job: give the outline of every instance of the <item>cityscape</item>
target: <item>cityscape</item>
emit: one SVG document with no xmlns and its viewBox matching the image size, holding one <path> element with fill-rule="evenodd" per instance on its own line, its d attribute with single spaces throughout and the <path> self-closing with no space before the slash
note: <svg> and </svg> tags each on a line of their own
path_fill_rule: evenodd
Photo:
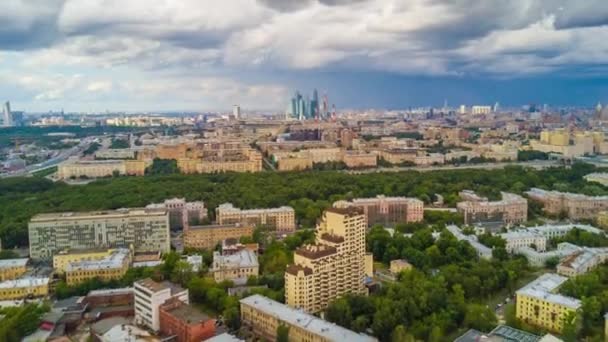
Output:
<svg viewBox="0 0 608 342">
<path fill-rule="evenodd" d="M 0 342 L 345 342 L 541 342 L 608 341 L 608 79 L 605 73 L 608 4 L 598 1 L 580 2 L 532 0 L 474 2 L 431 0 L 291 1 L 254 0 L 145 2 L 141 1 L 10 0 L 0 30 L 0 260 Z"/>
</svg>

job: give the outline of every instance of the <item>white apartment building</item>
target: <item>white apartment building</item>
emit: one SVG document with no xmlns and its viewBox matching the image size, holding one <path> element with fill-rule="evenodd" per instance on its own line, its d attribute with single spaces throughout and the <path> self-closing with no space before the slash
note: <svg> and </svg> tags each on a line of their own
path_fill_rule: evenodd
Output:
<svg viewBox="0 0 608 342">
<path fill-rule="evenodd" d="M 522 247 L 528 247 L 535 246 L 536 251 L 542 252 L 546 250 L 546 246 L 547 238 L 541 234 L 533 231 L 523 230 L 518 231 L 511 231 L 500 235 L 506 242 L 506 247 L 507 252 L 511 253 L 515 250 Z"/>
<path fill-rule="evenodd" d="M 141 325 L 145 326 L 155 331 L 159 331 L 160 327 L 159 312 L 159 306 L 169 299 L 176 298 L 189 305 L 189 293 L 187 289 L 184 289 L 177 285 L 167 281 L 159 283 L 148 278 L 134 282 L 135 316 L 135 323 Z"/>
</svg>

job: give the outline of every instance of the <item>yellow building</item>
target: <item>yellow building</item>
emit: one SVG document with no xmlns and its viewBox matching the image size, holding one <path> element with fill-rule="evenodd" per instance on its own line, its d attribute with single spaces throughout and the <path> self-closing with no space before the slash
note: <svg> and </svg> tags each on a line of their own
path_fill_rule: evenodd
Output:
<svg viewBox="0 0 608 342">
<path fill-rule="evenodd" d="M 259 276 L 259 265 L 256 253 L 247 249 L 243 249 L 233 254 L 227 255 L 223 255 L 218 252 L 214 252 L 212 266 L 210 271 L 213 275 L 215 281 L 219 283 L 226 280 L 232 281 L 238 285 L 244 285 L 250 276 Z"/>
<path fill-rule="evenodd" d="M 32 277 L 26 277 L 22 278 L 0 282 L 0 300 L 15 300 L 47 296 L 49 293 L 49 278 L 43 277 L 44 278 Z"/>
<path fill-rule="evenodd" d="M 554 332 L 561 333 L 564 325 L 564 320 L 570 313 L 575 312 L 581 307 L 581 302 L 577 299 L 557 294 L 558 289 L 568 278 L 555 274 L 547 273 L 528 284 L 516 292 L 516 317 L 521 320 L 529 324 Z"/>
<path fill-rule="evenodd" d="M 330 302 L 347 293 L 360 294 L 367 294 L 367 290 L 364 284 L 366 270 L 365 265 L 366 254 L 365 247 L 366 218 L 361 209 L 351 207 L 343 209 L 335 208 L 326 209 L 316 230 L 316 244 L 303 246 L 295 251 L 293 264 L 287 267 L 285 275 L 285 288 L 286 304 L 313 313 L 324 310 Z"/>
<path fill-rule="evenodd" d="M 570 144 L 570 135 L 568 131 L 563 129 L 559 129 L 555 130 L 544 130 L 541 132 L 540 139 L 541 142 L 546 144 L 560 146 L 566 146 Z"/>
<path fill-rule="evenodd" d="M 230 203 L 226 203 L 219 205 L 216 209 L 216 219 L 219 225 L 240 223 L 246 225 L 254 226 L 259 225 L 266 226 L 275 230 L 279 233 L 291 233 L 296 229 L 295 218 L 295 211 L 292 207 L 284 206 L 278 208 L 252 209 L 244 210 L 235 207 Z"/>
<path fill-rule="evenodd" d="M 264 340 L 273 341 L 277 340 L 277 328 L 282 325 L 288 328 L 288 340 L 291 342 L 336 342 L 340 341 L 355 342 L 377 342 L 375 338 L 349 330 L 293 308 L 260 295 L 253 295 L 240 300 L 241 314 L 241 320 L 242 324 L 248 327 L 257 336 Z"/>
<path fill-rule="evenodd" d="M 608 230 L 608 211 L 602 211 L 600 212 L 599 212 L 597 217 L 596 220 L 598 226 L 606 230 L 607 228 Z"/>
<path fill-rule="evenodd" d="M 26 267 L 28 260 L 27 258 L 21 258 L 17 259 L 10 259 L 0 260 L 0 281 L 15 279 L 23 275 L 26 271 Z"/>
<path fill-rule="evenodd" d="M 244 236 L 252 236 L 254 228 L 254 225 L 242 225 L 238 223 L 232 223 L 234 224 L 196 226 L 192 226 L 184 230 L 184 247 L 188 248 L 203 249 L 213 249 L 224 240 L 229 239 L 239 239 Z"/>
<path fill-rule="evenodd" d="M 130 175 L 143 176 L 145 172 L 146 162 L 138 160 L 68 160 L 58 166 L 58 172 L 57 174 L 60 179 L 79 178 L 80 177 L 97 178 L 113 176 L 116 172 L 119 175 Z"/>
<path fill-rule="evenodd" d="M 69 263 L 65 269 L 66 281 L 67 285 L 74 285 L 90 279 L 99 278 L 100 280 L 107 281 L 118 279 L 122 277 L 128 270 L 132 259 L 132 254 L 129 249 L 122 248 L 113 250 L 105 257 L 101 259 L 91 260 L 82 260 Z"/>
<path fill-rule="evenodd" d="M 53 256 L 53 268 L 56 273 L 60 274 L 64 274 L 68 266 L 73 263 L 84 261 L 92 261 L 101 260 L 107 257 L 112 253 L 113 249 L 78 249 L 74 250 L 65 250 L 58 253 Z"/>
</svg>

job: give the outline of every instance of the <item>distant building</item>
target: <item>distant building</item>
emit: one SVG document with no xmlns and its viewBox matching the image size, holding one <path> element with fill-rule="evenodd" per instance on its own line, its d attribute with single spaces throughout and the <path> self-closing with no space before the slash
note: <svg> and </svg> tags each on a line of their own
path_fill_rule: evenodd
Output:
<svg viewBox="0 0 608 342">
<path fill-rule="evenodd" d="M 453 225 L 448 225 L 446 228 L 457 240 L 462 241 L 466 241 L 476 250 L 478 257 L 485 259 L 492 259 L 492 249 L 480 243 L 475 235 L 465 235 L 457 226 Z"/>
<path fill-rule="evenodd" d="M 512 225 L 522 223 L 527 220 L 527 213 L 528 207 L 527 200 L 521 196 L 505 192 L 501 192 L 502 200 L 498 201 L 476 200 L 466 200 L 457 204 L 457 209 L 459 213 L 463 214 L 465 224 L 471 224 L 480 222 L 495 221 L 500 221 L 508 225 Z"/>
<path fill-rule="evenodd" d="M 213 249 L 224 240 L 229 239 L 239 239 L 245 236 L 249 236 L 253 235 L 254 225 L 242 225 L 239 223 L 234 223 L 232 224 L 209 225 L 199 226 L 192 226 L 186 231 L 184 231 L 183 240 L 184 238 L 184 247 L 188 248 L 205 249 Z"/>
<path fill-rule="evenodd" d="M 189 304 L 189 294 L 187 289 L 184 289 L 177 285 L 167 281 L 159 283 L 149 278 L 134 282 L 135 304 L 135 323 L 145 326 L 155 331 L 160 331 L 160 306 L 170 299 L 174 298 L 179 300 L 186 304 Z"/>
<path fill-rule="evenodd" d="M 594 219 L 599 212 L 608 210 L 608 196 L 587 196 L 587 195 L 553 191 L 536 188 L 533 188 L 526 192 L 530 199 L 541 202 L 545 213 L 552 215 L 558 215 L 565 214 L 568 218 L 576 220 L 583 219 Z"/>
<path fill-rule="evenodd" d="M 187 228 L 188 226 L 201 224 L 207 217 L 207 210 L 203 201 L 198 201 L 188 202 L 183 198 L 173 198 L 165 200 L 163 203 L 148 204 L 145 208 L 152 209 L 165 209 L 169 211 L 170 225 L 171 229 L 175 230 Z"/>
<path fill-rule="evenodd" d="M 147 331 L 130 324 L 117 324 L 111 328 L 105 333 L 99 337 L 100 342 L 161 342 L 160 338 L 154 336 Z"/>
<path fill-rule="evenodd" d="M 132 208 L 115 210 L 75 213 L 71 212 L 61 213 L 40 214 L 31 218 L 28 227 L 29 233 L 30 255 L 32 259 L 40 259 L 50 261 L 56 253 L 68 249 L 115 248 L 119 247 L 126 248 L 133 246 L 135 252 L 161 251 L 166 252 L 170 251 L 169 218 L 166 210 L 152 209 Z"/>
<path fill-rule="evenodd" d="M 241 321 L 243 325 L 251 329 L 254 334 L 259 337 L 271 341 L 275 341 L 277 337 L 277 327 L 283 325 L 289 328 L 289 341 L 296 341 L 323 342 L 335 342 L 339 341 L 358 342 L 378 342 L 375 338 L 349 330 L 293 308 L 260 295 L 254 295 L 240 300 L 241 308 Z"/>
<path fill-rule="evenodd" d="M 521 320 L 529 324 L 554 332 L 561 333 L 564 325 L 564 319 L 569 313 L 576 312 L 581 306 L 580 300 L 558 294 L 557 293 L 558 288 L 568 279 L 556 274 L 547 273 L 542 275 L 533 281 L 516 291 L 516 317 Z"/>
<path fill-rule="evenodd" d="M 116 174 L 121 175 L 128 175 L 143 176 L 145 172 L 146 164 L 144 161 L 136 160 L 82 160 L 72 159 L 59 164 L 57 174 L 58 178 L 63 179 L 80 178 L 84 177 L 89 178 L 95 178 L 110 177 Z"/>
<path fill-rule="evenodd" d="M 233 116 L 236 120 L 240 119 L 241 115 L 241 110 L 239 105 L 234 105 L 233 108 Z"/>
<path fill-rule="evenodd" d="M 225 203 L 220 205 L 216 209 L 216 221 L 221 225 L 239 223 L 248 226 L 266 226 L 275 230 L 279 233 L 291 233 L 296 229 L 295 218 L 295 212 L 293 208 L 286 206 L 277 208 L 263 209 L 255 209 L 243 210 L 235 207 L 230 203 Z"/>
<path fill-rule="evenodd" d="M 412 269 L 413 267 L 410 263 L 403 259 L 398 259 L 396 260 L 392 260 L 390 263 L 390 272 L 394 274 L 398 274 L 403 271 Z"/>
<path fill-rule="evenodd" d="M 396 197 L 386 197 L 382 194 L 374 198 L 357 198 L 350 201 L 337 201 L 332 205 L 337 208 L 345 208 L 352 207 L 361 209 L 366 217 L 368 227 L 378 224 L 385 226 L 393 227 L 397 224 L 402 223 L 419 222 L 423 220 L 424 210 L 424 203 L 416 198 Z"/>
<path fill-rule="evenodd" d="M 366 271 L 365 232 L 367 228 L 366 220 L 362 210 L 357 208 L 330 208 L 325 211 L 316 229 L 316 243 L 312 245 L 305 245 L 294 251 L 294 263 L 287 266 L 285 274 L 285 302 L 290 306 L 314 313 L 324 310 L 330 302 L 347 293 L 360 294 L 368 294 L 364 282 Z"/>
<path fill-rule="evenodd" d="M 55 273 L 62 275 L 66 272 L 67 269 L 70 264 L 79 262 L 84 261 L 92 261 L 101 260 L 110 256 L 114 249 L 100 248 L 91 248 L 89 249 L 81 249 L 63 250 L 53 255 L 53 268 Z"/>
<path fill-rule="evenodd" d="M 564 276 L 572 277 L 584 274 L 601 264 L 606 262 L 608 259 L 608 248 L 596 248 L 582 247 L 581 250 L 570 255 L 560 262 L 557 266 L 557 273 Z"/>
<path fill-rule="evenodd" d="M 3 110 L 3 126 L 6 127 L 12 127 L 13 125 L 13 120 L 10 105 L 10 101 L 9 103 L 8 101 L 4 103 Z"/>
<path fill-rule="evenodd" d="M 247 281 L 248 277 L 253 276 L 258 276 L 259 272 L 259 265 L 257 256 L 254 252 L 244 249 L 234 254 L 228 255 L 222 255 L 216 251 L 213 255 L 213 262 L 211 271 L 216 282 L 221 282 L 225 280 L 233 281 L 235 284 L 244 285 Z"/>
<path fill-rule="evenodd" d="M 479 105 L 475 105 L 471 107 L 471 114 L 476 115 L 484 114 L 488 114 L 492 112 L 492 108 L 491 106 Z"/>
</svg>

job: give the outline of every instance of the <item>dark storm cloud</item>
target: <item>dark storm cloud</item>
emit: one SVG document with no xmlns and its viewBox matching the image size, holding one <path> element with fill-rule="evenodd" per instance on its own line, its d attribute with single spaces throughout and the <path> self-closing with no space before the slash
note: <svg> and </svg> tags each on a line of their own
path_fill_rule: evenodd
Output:
<svg viewBox="0 0 608 342">
<path fill-rule="evenodd" d="M 57 26 L 57 20 L 64 2 L 63 0 L 3 0 L 0 9 L 0 50 L 22 50 L 48 46 L 62 39 Z"/>
</svg>

